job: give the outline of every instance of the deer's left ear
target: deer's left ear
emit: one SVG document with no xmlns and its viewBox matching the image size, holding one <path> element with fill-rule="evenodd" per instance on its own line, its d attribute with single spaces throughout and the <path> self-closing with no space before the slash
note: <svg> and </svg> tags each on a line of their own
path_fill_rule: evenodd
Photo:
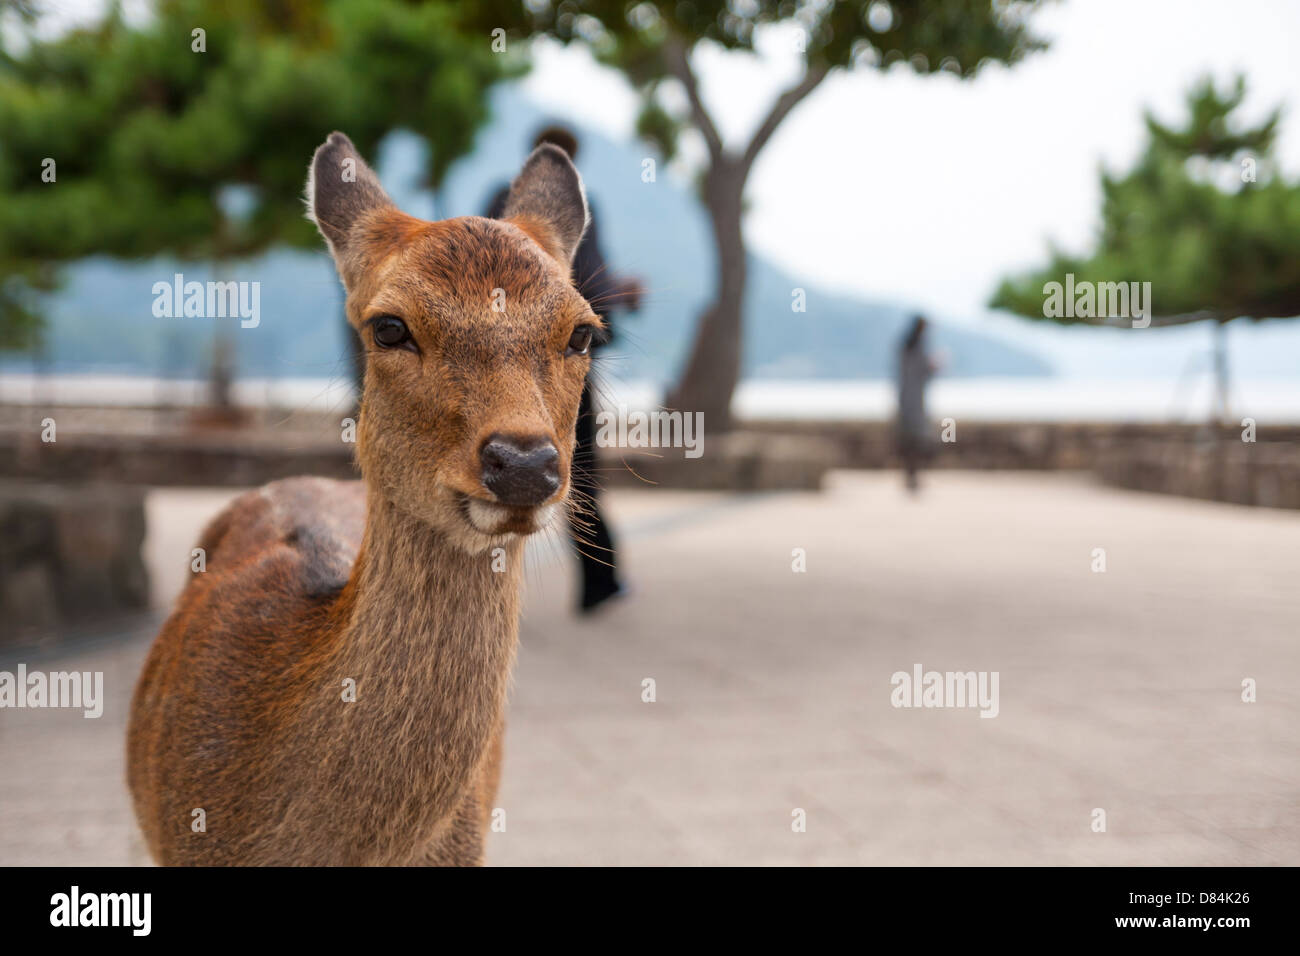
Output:
<svg viewBox="0 0 1300 956">
<path fill-rule="evenodd" d="M 567 267 L 571 265 L 589 218 L 583 185 L 577 170 L 562 149 L 548 142 L 535 149 L 512 184 L 502 218 L 518 220 L 549 254 Z"/>
</svg>

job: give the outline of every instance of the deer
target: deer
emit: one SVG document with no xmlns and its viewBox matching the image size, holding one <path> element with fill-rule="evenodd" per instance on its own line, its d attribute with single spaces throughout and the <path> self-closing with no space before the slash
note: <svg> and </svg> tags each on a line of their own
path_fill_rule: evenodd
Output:
<svg viewBox="0 0 1300 956">
<path fill-rule="evenodd" d="M 305 477 L 277 481 L 238 497 L 200 534 L 205 570 L 194 572 L 149 651 L 132 700 L 127 739 L 127 781 L 149 853 L 159 865 L 482 865 L 502 763 L 505 704 L 518 639 L 524 543 L 568 507 L 578 403 L 602 323 L 571 283 L 571 262 L 589 219 L 582 180 L 563 150 L 546 144 L 531 153 L 513 182 L 502 218 L 417 219 L 398 210 L 347 136 L 336 131 L 316 150 L 309 167 L 305 201 L 344 285 L 346 317 L 366 347 L 365 368 L 354 448 L 361 481 Z"/>
</svg>

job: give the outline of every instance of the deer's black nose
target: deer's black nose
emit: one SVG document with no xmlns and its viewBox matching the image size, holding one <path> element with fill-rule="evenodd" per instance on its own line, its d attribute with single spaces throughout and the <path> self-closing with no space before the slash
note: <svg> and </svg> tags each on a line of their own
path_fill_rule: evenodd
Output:
<svg viewBox="0 0 1300 956">
<path fill-rule="evenodd" d="M 517 438 L 498 434 L 490 437 L 480 450 L 481 482 L 503 504 L 514 506 L 533 506 L 541 504 L 553 495 L 559 489 L 558 452 L 552 441 L 545 438 Z"/>
</svg>

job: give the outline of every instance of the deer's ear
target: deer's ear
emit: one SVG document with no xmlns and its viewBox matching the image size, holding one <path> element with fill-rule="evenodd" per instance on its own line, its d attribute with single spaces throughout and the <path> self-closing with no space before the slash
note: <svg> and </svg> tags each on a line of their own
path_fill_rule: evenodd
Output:
<svg viewBox="0 0 1300 956">
<path fill-rule="evenodd" d="M 353 225 L 370 211 L 393 205 L 372 169 L 365 163 L 348 137 L 337 130 L 317 149 L 310 164 L 306 190 L 308 217 L 314 222 L 336 256 L 347 247 L 349 234 Z"/>
<path fill-rule="evenodd" d="M 511 186 L 502 218 L 524 220 L 530 233 L 548 253 L 567 267 L 571 264 L 588 222 L 588 210 L 582 181 L 576 169 L 562 149 L 550 143 L 540 146 L 531 154 Z"/>
</svg>

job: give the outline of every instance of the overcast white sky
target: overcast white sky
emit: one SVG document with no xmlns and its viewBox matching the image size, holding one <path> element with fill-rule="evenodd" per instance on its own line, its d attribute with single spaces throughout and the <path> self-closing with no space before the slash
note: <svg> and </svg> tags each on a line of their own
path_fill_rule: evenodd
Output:
<svg viewBox="0 0 1300 956">
<path fill-rule="evenodd" d="M 1225 81 L 1235 70 L 1247 74 L 1251 115 L 1287 104 L 1278 156 L 1291 177 L 1300 168 L 1300 3 L 1295 0 L 1062 0 L 1037 15 L 1038 29 L 1052 40 L 1051 48 L 1010 70 L 995 68 L 966 84 L 946 75 L 922 78 L 903 70 L 835 74 L 793 113 L 766 149 L 751 178 L 746 233 L 753 250 L 780 261 L 792 272 L 826 286 L 883 299 L 916 303 L 958 320 L 980 311 L 1002 274 L 1043 261 L 1048 237 L 1069 248 L 1086 248 L 1098 221 L 1098 163 L 1121 170 L 1134 160 L 1143 143 L 1142 110 L 1148 105 L 1164 118 L 1175 117 L 1187 86 L 1208 70 Z M 524 83 L 529 93 L 552 111 L 630 138 L 637 100 L 618 74 L 596 65 L 584 49 L 537 46 L 534 72 Z M 763 59 L 704 49 L 695 60 L 706 98 L 729 137 L 745 138 L 798 66 L 783 35 L 771 35 Z"/>
</svg>

